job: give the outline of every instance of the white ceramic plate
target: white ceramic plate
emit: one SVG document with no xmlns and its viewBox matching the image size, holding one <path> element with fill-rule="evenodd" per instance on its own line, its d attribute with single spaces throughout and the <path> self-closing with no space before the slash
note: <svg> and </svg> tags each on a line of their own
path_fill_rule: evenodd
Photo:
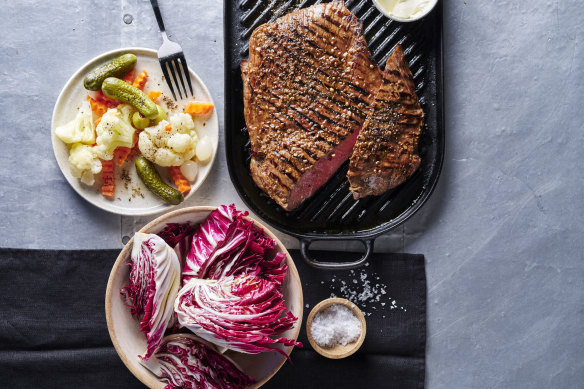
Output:
<svg viewBox="0 0 584 389">
<path fill-rule="evenodd" d="M 141 381 L 151 389 L 162 389 L 166 385 L 140 363 L 138 355 L 143 355 L 147 347 L 146 337 L 140 330 L 138 320 L 131 316 L 130 312 L 120 292 L 121 288 L 129 283 L 130 268 L 129 263 L 133 242 L 132 238 L 125 246 L 119 255 L 111 271 L 108 282 L 105 301 L 106 319 L 109 332 L 113 344 L 120 357 L 129 370 Z M 276 241 L 275 252 L 285 252 L 288 270 L 282 289 L 286 306 L 298 319 L 294 327 L 280 334 L 280 336 L 296 340 L 299 334 L 303 311 L 303 296 L 301 283 L 295 264 L 284 246 L 269 230 L 258 222 L 254 220 L 256 227 L 263 229 L 265 234 Z M 256 388 L 264 384 L 276 373 L 286 360 L 281 354 L 274 352 L 266 352 L 258 354 L 246 354 L 229 350 L 224 354 L 229 357 L 247 374 L 254 378 L 258 382 L 251 387 Z M 160 231 L 169 223 L 185 223 L 198 224 L 205 220 L 215 207 L 206 207 L 198 206 L 178 210 L 162 215 L 145 226 L 139 231 L 145 233 L 156 233 Z M 279 344 L 277 346 L 289 354 L 292 350 L 291 346 L 287 347 Z"/>
<path fill-rule="evenodd" d="M 169 97 L 169 102 L 174 102 L 167 84 L 163 79 L 156 51 L 151 49 L 131 47 L 114 50 L 100 55 L 84 65 L 70 78 L 58 97 L 53 113 L 51 135 L 54 153 L 60 168 L 69 183 L 78 194 L 97 207 L 116 214 L 134 216 L 155 214 L 169 209 L 175 206 L 166 203 L 150 192 L 138 177 L 133 163 L 127 161 L 122 168 L 116 166 L 116 181 L 115 196 L 113 200 L 106 199 L 101 193 L 101 174 L 95 175 L 96 181 L 93 186 L 87 186 L 71 175 L 68 160 L 68 148 L 55 134 L 55 128 L 73 119 L 76 115 L 79 107 L 89 92 L 83 87 L 83 79 L 90 70 L 114 58 L 126 53 L 134 53 L 138 58 L 135 68 L 137 72 L 145 69 L 149 76 L 145 91 L 158 90 L 163 93 L 158 103 L 170 114 L 174 112 L 182 112 L 190 98 L 177 101 L 175 107 L 167 105 L 163 96 Z M 185 195 L 185 201 L 200 187 L 210 171 L 217 151 L 219 126 L 216 109 L 205 119 L 194 119 L 199 137 L 208 136 L 213 146 L 213 155 L 206 164 L 199 163 L 199 171 L 195 182 L 191 182 L 191 191 Z M 196 73 L 189 68 L 195 100 L 213 102 L 212 98 L 208 90 Z M 167 168 L 159 168 L 160 175 L 167 183 L 171 183 Z M 125 172 L 129 178 L 124 180 L 119 177 Z"/>
</svg>

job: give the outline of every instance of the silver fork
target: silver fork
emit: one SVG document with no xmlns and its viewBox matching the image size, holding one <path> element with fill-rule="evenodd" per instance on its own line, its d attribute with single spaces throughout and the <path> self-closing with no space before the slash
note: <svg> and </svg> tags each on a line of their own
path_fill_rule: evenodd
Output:
<svg viewBox="0 0 584 389">
<path fill-rule="evenodd" d="M 158 4 L 158 0 L 150 0 L 162 36 L 163 42 L 158 51 L 159 62 L 163 73 L 174 99 L 177 100 L 169 74 L 170 70 L 180 98 L 183 99 L 177 77 L 177 72 L 186 98 L 188 94 L 183 78 L 183 73 L 186 79 L 192 96 L 194 95 L 187 63 L 181 46 L 177 43 L 170 40 L 167 36 Z"/>
</svg>

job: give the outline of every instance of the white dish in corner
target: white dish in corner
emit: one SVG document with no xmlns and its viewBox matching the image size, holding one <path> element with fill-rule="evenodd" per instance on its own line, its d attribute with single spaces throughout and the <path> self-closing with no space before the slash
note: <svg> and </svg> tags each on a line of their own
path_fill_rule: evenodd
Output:
<svg viewBox="0 0 584 389">
<path fill-rule="evenodd" d="M 94 58 L 81 67 L 67 82 L 60 94 L 54 108 L 51 126 L 51 134 L 53 150 L 58 164 L 65 177 L 74 190 L 87 201 L 99 208 L 116 214 L 134 216 L 150 215 L 166 211 L 175 206 L 166 203 L 154 195 L 146 188 L 137 175 L 133 164 L 128 162 L 121 168 L 116 167 L 116 193 L 113 200 L 109 200 L 103 197 L 100 191 L 101 183 L 101 174 L 95 175 L 96 183 L 92 186 L 87 186 L 71 175 L 68 160 L 68 148 L 55 134 L 56 127 L 66 123 L 74 118 L 78 108 L 89 92 L 83 87 L 83 79 L 90 70 L 114 58 L 126 53 L 134 53 L 138 58 L 135 68 L 137 72 L 145 69 L 148 73 L 148 82 L 146 90 L 158 90 L 172 99 L 172 95 L 166 83 L 163 79 L 156 51 L 151 49 L 134 47 L 113 50 L 102 54 Z M 213 146 L 213 153 L 211 159 L 205 164 L 199 164 L 199 170 L 195 181 L 191 183 L 191 191 L 185 195 L 185 202 L 202 184 L 211 170 L 217 151 L 219 126 L 217 112 L 215 108 L 211 114 L 203 119 L 195 119 L 196 126 L 199 137 L 208 136 Z M 209 90 L 193 70 L 189 68 L 194 93 L 194 100 L 213 102 Z M 182 112 L 187 102 L 193 100 L 193 98 L 178 100 L 172 111 L 161 99 L 159 104 L 169 113 Z M 166 182 L 171 182 L 166 168 L 159 168 L 159 172 Z M 124 169 L 130 179 L 124 181 L 119 177 Z"/>
<path fill-rule="evenodd" d="M 373 0 L 375 7 L 383 14 L 387 17 L 393 20 L 400 22 L 412 22 L 417 21 L 423 18 L 427 15 L 434 9 L 438 2 L 438 0 L 430 0 L 423 10 L 407 18 L 401 17 L 387 11 L 381 3 L 384 0 Z"/>
</svg>

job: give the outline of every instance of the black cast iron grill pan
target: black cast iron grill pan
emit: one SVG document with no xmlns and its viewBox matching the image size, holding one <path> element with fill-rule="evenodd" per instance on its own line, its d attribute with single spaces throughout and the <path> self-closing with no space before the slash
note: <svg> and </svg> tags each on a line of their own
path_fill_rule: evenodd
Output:
<svg viewBox="0 0 584 389">
<path fill-rule="evenodd" d="M 348 162 L 311 198 L 293 211 L 285 211 L 260 189 L 255 184 L 250 174 L 250 144 L 243 113 L 243 99 L 240 61 L 248 58 L 248 42 L 253 30 L 261 24 L 270 22 L 287 13 L 321 2 L 317 0 L 224 0 L 225 90 L 225 139 L 227 163 L 231 179 L 238 193 L 249 208 L 268 223 L 283 232 L 296 237 L 300 240 L 301 254 L 308 263 L 315 267 L 336 269 L 357 267 L 367 261 L 372 253 L 375 238 L 402 224 L 418 210 L 429 198 L 438 180 L 443 160 L 444 148 L 442 73 L 442 5 L 441 0 L 430 14 L 418 22 L 400 23 L 388 19 L 374 7 L 371 0 L 346 0 L 345 4 L 363 23 L 365 36 L 372 54 L 378 63 L 383 65 L 397 44 L 402 45 L 416 84 L 416 90 L 426 117 L 419 144 L 419 154 L 422 160 L 420 168 L 408 181 L 380 196 L 353 200 L 346 175 L 348 168 Z M 318 261 L 309 255 L 309 243 L 316 240 L 357 240 L 363 243 L 366 252 L 356 261 L 342 263 Z"/>
</svg>

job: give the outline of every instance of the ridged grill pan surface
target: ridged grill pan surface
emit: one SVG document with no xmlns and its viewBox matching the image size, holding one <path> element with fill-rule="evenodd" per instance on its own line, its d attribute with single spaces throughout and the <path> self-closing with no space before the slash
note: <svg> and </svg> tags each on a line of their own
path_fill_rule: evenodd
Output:
<svg viewBox="0 0 584 389">
<path fill-rule="evenodd" d="M 348 162 L 311 198 L 307 200 L 298 208 L 290 212 L 285 211 L 256 186 L 250 174 L 250 145 L 243 113 L 243 99 L 240 61 L 248 58 L 248 42 L 253 30 L 262 24 L 270 22 L 287 13 L 322 2 L 317 0 L 224 0 L 225 58 L 225 138 L 227 162 L 232 181 L 237 191 L 249 208 L 271 225 L 283 232 L 300 238 L 303 255 L 311 264 L 321 267 L 331 267 L 329 263 L 322 263 L 309 258 L 308 246 L 312 240 L 325 240 L 356 239 L 364 242 L 366 253 L 359 261 L 343 265 L 336 264 L 332 267 L 356 266 L 366 261 L 373 249 L 373 242 L 376 237 L 398 226 L 414 214 L 430 196 L 438 180 L 443 160 L 444 145 L 442 73 L 442 2 L 440 1 L 432 12 L 420 21 L 409 23 L 401 23 L 390 20 L 374 7 L 371 0 L 346 0 L 344 5 L 362 21 L 366 41 L 374 58 L 382 68 L 397 44 L 401 44 L 413 75 L 417 93 L 426 117 L 419 144 L 419 154 L 422 160 L 420 168 L 408 181 L 380 196 L 353 200 L 346 177 Z"/>
</svg>

